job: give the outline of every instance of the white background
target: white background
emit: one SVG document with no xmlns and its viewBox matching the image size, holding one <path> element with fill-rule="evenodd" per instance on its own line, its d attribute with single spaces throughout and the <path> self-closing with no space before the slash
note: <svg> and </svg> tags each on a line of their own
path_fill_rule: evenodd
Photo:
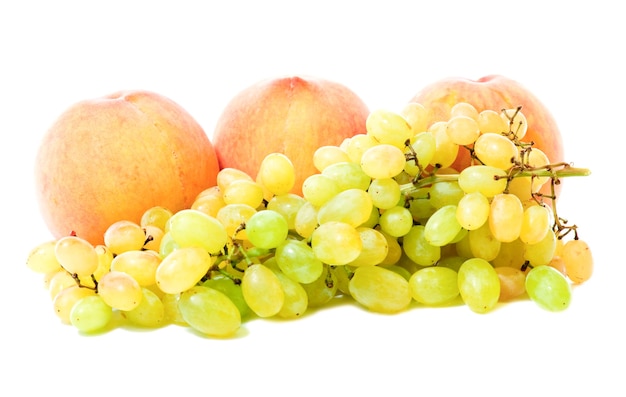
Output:
<svg viewBox="0 0 626 397">
<path fill-rule="evenodd" d="M 624 314 L 623 169 L 625 65 L 623 58 L 623 20 L 615 2 L 479 1 L 264 1 L 176 2 L 112 1 L 6 1 L 0 5 L 0 78 L 1 180 L 0 363 L 0 396 L 49 392 L 61 395 L 183 395 L 191 393 L 237 395 L 337 395 L 344 394 L 427 395 L 586 395 L 617 396 L 626 392 L 623 380 L 626 352 Z M 464 307 L 415 310 L 394 316 L 374 315 L 351 305 L 328 308 L 296 321 L 259 320 L 248 324 L 237 339 L 221 340 L 202 338 L 184 328 L 173 327 L 147 332 L 120 330 L 88 338 L 56 320 L 40 278 L 24 268 L 29 249 L 50 238 L 34 202 L 32 168 L 38 141 L 55 118 L 72 103 L 123 89 L 149 89 L 168 96 L 186 108 L 210 134 L 223 107 L 237 92 L 260 79 L 288 74 L 311 75 L 338 81 L 353 89 L 373 109 L 381 107 L 397 110 L 425 84 L 450 75 L 476 78 L 493 73 L 502 74 L 523 83 L 551 109 L 564 135 L 567 160 L 594 171 L 590 178 L 567 180 L 561 200 L 561 213 L 580 226 L 581 234 L 591 244 L 597 265 L 594 277 L 575 291 L 571 307 L 563 313 L 547 313 L 528 301 L 504 305 L 486 315 L 476 315 Z"/>
</svg>

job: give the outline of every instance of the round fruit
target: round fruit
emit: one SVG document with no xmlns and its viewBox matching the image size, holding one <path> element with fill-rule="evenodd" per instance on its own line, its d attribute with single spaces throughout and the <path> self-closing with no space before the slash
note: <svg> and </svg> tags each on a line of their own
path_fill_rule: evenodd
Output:
<svg viewBox="0 0 626 397">
<path fill-rule="evenodd" d="M 216 155 L 212 145 L 201 126 L 178 104 L 158 94 L 145 91 L 123 91 L 99 98 L 81 101 L 68 108 L 51 127 L 41 142 L 35 164 L 36 191 L 42 215 L 52 234 L 58 239 L 73 232 L 94 244 L 102 244 L 104 234 L 108 226 L 119 220 L 127 220 L 139 223 L 144 212 L 154 206 L 162 206 L 174 212 L 189 207 L 202 190 L 216 183 L 216 176 L 219 169 Z"/>
</svg>

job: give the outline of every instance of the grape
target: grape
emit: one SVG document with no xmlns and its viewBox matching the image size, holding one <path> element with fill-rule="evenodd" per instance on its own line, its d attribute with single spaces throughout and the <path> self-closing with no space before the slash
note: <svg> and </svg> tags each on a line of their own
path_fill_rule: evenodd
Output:
<svg viewBox="0 0 626 397">
<path fill-rule="evenodd" d="M 245 269 L 241 284 L 243 296 L 250 309 L 261 318 L 275 316 L 281 309 L 285 300 L 285 294 L 280 281 L 274 272 L 270 269 L 262 264 L 254 264 Z"/>
<path fill-rule="evenodd" d="M 448 136 L 453 143 L 457 145 L 470 145 L 474 143 L 480 135 L 480 132 L 478 124 L 475 119 L 464 115 L 457 115 L 449 119 L 446 128 Z"/>
<path fill-rule="evenodd" d="M 427 130 L 428 110 L 422 104 L 414 102 L 410 102 L 405 105 L 401 111 L 400 114 L 409 124 L 414 135 L 423 132 Z"/>
<path fill-rule="evenodd" d="M 76 280 L 65 270 L 62 269 L 51 273 L 48 283 L 48 289 L 51 299 L 53 299 L 63 290 L 69 287 L 76 286 L 77 284 Z"/>
<path fill-rule="evenodd" d="M 389 144 L 401 149 L 407 140 L 409 140 L 413 134 L 411 126 L 400 114 L 382 109 L 379 109 L 371 112 L 366 120 L 366 126 L 367 134 L 372 136 L 375 140 L 383 144 Z"/>
<path fill-rule="evenodd" d="M 223 195 L 221 190 L 216 186 L 206 189 L 197 196 L 192 204 L 191 209 L 197 210 L 213 217 L 216 217 L 219 210 L 227 204 L 224 201 Z"/>
<path fill-rule="evenodd" d="M 509 138 L 497 133 L 484 133 L 479 136 L 474 144 L 475 155 L 478 157 L 483 164 L 505 170 L 509 169 L 518 158 L 519 156 L 518 150 L 514 143 Z"/>
<path fill-rule="evenodd" d="M 216 183 L 218 188 L 220 192 L 224 192 L 229 184 L 237 180 L 242 180 L 253 181 L 253 178 L 247 173 L 241 170 L 235 168 L 227 167 L 221 169 L 218 173 L 216 179 Z"/>
<path fill-rule="evenodd" d="M 549 230 L 544 238 L 540 242 L 533 244 L 526 244 L 524 255 L 524 259 L 534 266 L 547 265 L 552 261 L 556 247 L 556 242 L 557 238 L 553 230 Z"/>
<path fill-rule="evenodd" d="M 388 246 L 387 239 L 383 233 L 371 228 L 363 227 L 357 228 L 362 244 L 362 249 L 358 257 L 347 264 L 351 266 L 355 267 L 359 266 L 370 266 L 377 265 L 383 262 L 387 256 L 388 252 Z"/>
<path fill-rule="evenodd" d="M 479 192 L 488 198 L 491 198 L 498 194 L 503 193 L 507 185 L 506 181 L 507 173 L 503 170 L 495 167 L 484 165 L 469 166 L 459 173 L 458 182 L 461 189 L 466 193 Z"/>
<path fill-rule="evenodd" d="M 502 266 L 500 267 L 495 267 L 495 269 L 500 281 L 500 290 L 499 301 L 509 301 L 522 295 L 526 292 L 525 287 L 526 274 L 519 268 L 507 266 Z"/>
<path fill-rule="evenodd" d="M 366 190 L 369 186 L 371 179 L 362 169 L 359 163 L 349 162 L 341 162 L 330 165 L 323 170 L 322 174 L 334 180 L 341 191 L 353 188 L 357 189 Z"/>
<path fill-rule="evenodd" d="M 427 305 L 438 305 L 446 303 L 452 300 L 458 296 L 459 292 L 457 272 L 450 268 L 439 266 L 434 266 L 419 270 L 413 273 L 409 279 L 409 288 L 412 298 L 421 303 Z"/>
<path fill-rule="evenodd" d="M 501 117 L 508 127 L 505 131 L 510 131 L 515 134 L 517 139 L 522 139 L 526 135 L 527 129 L 527 121 L 525 116 L 520 109 L 514 108 L 516 109 L 504 109 L 502 112 Z"/>
<path fill-rule="evenodd" d="M 436 151 L 436 138 L 429 132 L 425 131 L 417 134 L 411 139 L 411 149 L 417 160 L 417 162 L 412 159 L 406 162 L 404 170 L 412 176 L 418 175 L 420 171 L 418 165 L 424 168 L 431 163 Z M 406 153 L 412 153 L 408 150 L 405 150 Z"/>
<path fill-rule="evenodd" d="M 490 109 L 486 109 L 479 113 L 476 120 L 478 124 L 481 133 L 498 133 L 500 134 L 509 131 L 508 121 L 506 121 L 501 117 L 500 113 Z"/>
<path fill-rule="evenodd" d="M 478 116 L 478 112 L 476 108 L 471 104 L 467 102 L 459 102 L 454 104 L 450 110 L 450 119 L 454 118 L 458 116 L 463 116 L 468 117 L 474 120 L 476 120 Z"/>
<path fill-rule="evenodd" d="M 464 195 L 464 192 L 456 181 L 452 182 L 445 181 L 434 184 L 430 189 L 430 204 L 437 209 L 449 205 L 456 205 Z"/>
<path fill-rule="evenodd" d="M 178 305 L 180 296 L 180 294 L 170 294 L 164 293 L 161 299 L 164 307 L 164 320 L 165 322 L 179 325 L 184 326 L 188 325 L 182 316 Z"/>
<path fill-rule="evenodd" d="M 550 211 L 544 205 L 532 205 L 525 209 L 523 215 L 522 224 L 519 237 L 524 243 L 533 244 L 540 242 L 545 236 L 551 228 Z"/>
<path fill-rule="evenodd" d="M 306 201 L 301 197 L 295 194 L 287 193 L 288 194 L 274 196 L 268 203 L 266 207 L 268 210 L 272 210 L 277 212 L 284 216 L 288 224 L 289 230 L 295 230 L 295 218 L 298 211 L 304 204 Z"/>
<path fill-rule="evenodd" d="M 52 240 L 40 244 L 31 250 L 27 258 L 26 264 L 29 269 L 37 273 L 44 274 L 62 269 L 61 265 L 57 259 L 55 252 L 56 240 Z"/>
<path fill-rule="evenodd" d="M 160 206 L 155 206 L 146 210 L 142 215 L 140 222 L 140 226 L 145 228 L 147 226 L 151 225 L 156 227 L 164 231 L 168 220 L 174 214 L 170 210 L 164 207 Z"/>
<path fill-rule="evenodd" d="M 457 220 L 457 205 L 447 205 L 437 210 L 428 220 L 425 225 L 424 234 L 425 240 L 432 245 L 439 246 L 444 246 L 451 243 L 461 230 L 461 226 Z"/>
<path fill-rule="evenodd" d="M 247 230 L 243 227 L 256 212 L 256 209 L 247 204 L 239 203 L 235 203 L 231 204 L 227 204 L 218 211 L 215 219 L 219 222 L 224 229 L 227 235 L 237 239 L 248 239 L 247 234 Z"/>
<path fill-rule="evenodd" d="M 360 163 L 363 170 L 371 179 L 385 178 L 392 178 L 399 174 L 404 170 L 405 164 L 405 156 L 403 151 L 396 146 L 389 144 L 380 144 L 370 148 L 364 152 L 361 158 Z"/>
<path fill-rule="evenodd" d="M 145 243 L 142 249 L 147 250 L 158 252 L 160 247 L 161 241 L 164 234 L 163 230 L 155 226 L 151 225 L 146 225 L 148 226 L 143 227 L 145 234 L 146 238 Z"/>
<path fill-rule="evenodd" d="M 137 281 L 128 274 L 120 271 L 111 271 L 102 277 L 98 285 L 98 293 L 105 303 L 115 309 L 127 311 L 132 310 L 140 304 L 142 297 L 142 288 Z"/>
<path fill-rule="evenodd" d="M 139 284 L 140 286 L 145 287 L 153 285 L 156 283 L 156 271 L 161 261 L 161 257 L 153 251 L 134 250 L 136 251 L 127 251 L 114 257 L 110 265 L 110 270 L 125 272 L 135 279 Z"/>
<path fill-rule="evenodd" d="M 311 237 L 311 246 L 315 256 L 323 262 L 330 265 L 344 265 L 356 259 L 359 255 L 362 249 L 362 244 L 359 233 L 354 226 L 343 222 L 331 221 L 320 225 L 313 233 Z"/>
<path fill-rule="evenodd" d="M 473 311 L 477 313 L 485 313 L 493 309 L 497 304 L 500 294 L 500 281 L 497 273 L 491 264 L 485 260 L 480 258 L 472 258 L 465 261 L 460 267 L 458 273 L 458 282 L 459 292 L 466 305 Z"/>
<path fill-rule="evenodd" d="M 275 248 L 281 244 L 287 237 L 289 231 L 287 221 L 284 216 L 273 210 L 262 210 L 252 215 L 247 221 L 245 226 L 247 238 L 255 247 L 268 249 Z"/>
<path fill-rule="evenodd" d="M 240 312 L 232 301 L 223 293 L 215 289 L 204 286 L 194 286 L 180 294 L 178 305 L 184 321 L 197 331 L 210 336 L 225 337 L 234 335 L 241 326 L 241 319 Z"/>
<path fill-rule="evenodd" d="M 487 261 L 492 261 L 497 257 L 500 251 L 502 242 L 494 236 L 488 223 L 486 222 L 480 227 L 468 233 L 469 243 L 470 249 L 473 257 L 481 258 Z"/>
<path fill-rule="evenodd" d="M 140 250 L 144 246 L 146 239 L 145 231 L 143 229 L 140 225 L 134 222 L 126 220 L 122 220 L 112 223 L 107 229 L 104 234 L 104 243 L 111 251 L 115 255 L 120 254 L 123 252 L 133 250 Z"/>
<path fill-rule="evenodd" d="M 490 204 L 488 199 L 481 192 L 473 192 L 464 195 L 457 204 L 456 218 L 461 227 L 468 230 L 474 230 L 482 226 L 487 221 L 490 210 Z"/>
<path fill-rule="evenodd" d="M 380 263 L 380 265 L 385 266 L 396 264 L 399 260 L 403 253 L 402 248 L 398 241 L 398 239 L 388 234 L 383 231 L 380 231 L 385 238 L 387 243 L 387 255 Z"/>
<path fill-rule="evenodd" d="M 524 253 L 526 249 L 526 244 L 519 239 L 513 240 L 515 241 L 504 243 L 500 243 L 497 255 L 491 262 L 495 267 L 509 267 L 520 268 L 524 263 Z"/>
<path fill-rule="evenodd" d="M 285 155 L 281 153 L 270 153 L 261 162 L 257 175 L 257 180 L 274 195 L 282 195 L 290 192 L 295 185 L 296 175 L 295 167 L 289 158 Z"/>
<path fill-rule="evenodd" d="M 512 194 L 503 193 L 495 195 L 491 202 L 489 217 L 488 222 L 492 233 L 495 238 L 502 242 L 510 242 L 518 238 L 522 229 L 524 209 L 521 202 L 518 197 Z"/>
<path fill-rule="evenodd" d="M 203 286 L 209 287 L 224 293 L 235 305 L 239 311 L 242 321 L 250 318 L 253 313 L 244 298 L 240 282 L 236 282 L 231 278 L 222 274 L 217 274 L 202 283 Z"/>
<path fill-rule="evenodd" d="M 90 276 L 98 267 L 98 256 L 93 245 L 86 240 L 76 236 L 66 236 L 57 240 L 54 250 L 55 255 L 57 260 L 64 269 L 71 274 L 75 274 L 81 277 Z"/>
<path fill-rule="evenodd" d="M 275 258 L 277 265 L 284 274 L 293 280 L 300 283 L 310 283 L 320 277 L 323 269 L 322 261 L 316 256 L 313 249 L 303 241 L 290 239 L 285 241 L 275 249 Z"/>
<path fill-rule="evenodd" d="M 384 211 L 379 218 L 379 224 L 382 231 L 393 237 L 400 237 L 405 235 L 410 231 L 413 224 L 413 217 L 409 209 L 400 206 L 396 206 Z"/>
<path fill-rule="evenodd" d="M 161 240 L 161 243 L 159 249 L 159 253 L 163 258 L 167 256 L 172 252 L 181 247 L 176 241 L 175 242 L 170 232 L 165 232 Z"/>
<path fill-rule="evenodd" d="M 542 167 L 547 166 L 550 162 L 546 154 L 541 150 L 536 148 L 532 148 L 528 153 L 526 160 L 526 164 L 530 167 Z M 538 177 L 532 178 L 531 184 L 533 192 L 537 192 L 544 184 L 550 180 L 550 177 L 544 177 Z"/>
<path fill-rule="evenodd" d="M 332 164 L 343 162 L 350 162 L 351 160 L 347 153 L 340 148 L 336 146 L 326 145 L 327 146 L 322 146 L 316 149 L 313 155 L 313 163 L 316 169 L 321 172 L 327 167 Z"/>
<path fill-rule="evenodd" d="M 222 198 L 226 204 L 245 204 L 253 208 L 256 208 L 260 206 L 264 198 L 264 193 L 263 188 L 258 182 L 247 180 L 236 180 L 225 187 Z"/>
<path fill-rule="evenodd" d="M 77 285 L 73 285 L 61 290 L 54 298 L 53 303 L 54 311 L 64 324 L 71 324 L 70 315 L 72 309 L 76 302 L 82 298 L 88 296 L 96 296 L 96 291 L 89 288 L 84 288 Z"/>
<path fill-rule="evenodd" d="M 294 229 L 299 235 L 305 239 L 309 239 L 315 229 L 318 225 L 318 208 L 316 207 L 308 201 L 302 205 L 296 214 L 294 221 Z"/>
<path fill-rule="evenodd" d="M 433 124 L 429 129 L 435 138 L 436 146 L 436 151 L 430 163 L 441 168 L 446 168 L 452 165 L 456 158 L 459 152 L 459 146 L 452 141 L 448 135 L 447 130 L 447 123 L 442 121 Z"/>
<path fill-rule="evenodd" d="M 181 247 L 199 247 L 210 253 L 214 254 L 220 252 L 228 240 L 228 236 L 223 224 L 218 221 L 217 219 L 197 210 L 185 209 L 174 214 L 169 221 L 169 232 L 175 243 Z"/>
<path fill-rule="evenodd" d="M 87 296 L 80 299 L 75 303 L 70 312 L 70 321 L 72 325 L 80 331 L 86 333 L 90 333 L 102 330 L 108 325 L 112 317 L 112 308 L 105 303 L 101 296 L 97 295 Z"/>
<path fill-rule="evenodd" d="M 566 278 L 557 270 L 552 267 L 543 265 L 532 268 L 526 275 L 525 287 L 529 297 L 533 301 L 539 306 L 550 311 L 558 311 L 566 309 L 569 305 L 571 300 L 571 288 Z"/>
<path fill-rule="evenodd" d="M 308 299 L 308 307 L 320 307 L 329 302 L 333 298 L 335 297 L 339 287 L 339 281 L 337 275 L 333 272 L 330 271 L 330 266 L 324 265 L 322 273 L 315 281 L 306 284 L 302 284 L 303 289 L 306 291 Z M 343 271 L 344 275 L 347 275 L 346 266 L 339 266 Z"/>
<path fill-rule="evenodd" d="M 339 187 L 335 180 L 323 174 L 313 174 L 305 179 L 302 185 L 302 193 L 304 198 L 310 203 L 316 206 L 320 207 L 332 198 L 336 196 L 340 191 Z"/>
<path fill-rule="evenodd" d="M 284 303 L 277 315 L 278 317 L 285 318 L 296 318 L 302 316 L 306 311 L 308 307 L 308 296 L 306 291 L 301 284 L 284 274 L 276 264 L 275 261 L 269 260 L 263 264 L 272 270 L 279 280 L 284 293 Z"/>
<path fill-rule="evenodd" d="M 588 280 L 591 276 L 593 272 L 593 259 L 591 251 L 588 245 L 585 241 L 577 239 L 566 241 L 563 247 L 562 257 L 565 267 L 567 276 L 575 283 L 582 283 Z"/>
<path fill-rule="evenodd" d="M 165 309 L 162 301 L 154 292 L 146 288 L 142 288 L 142 298 L 138 306 L 131 310 L 123 312 L 123 316 L 133 324 L 143 327 L 155 328 L 164 324 L 165 318 Z"/>
<path fill-rule="evenodd" d="M 391 178 L 384 178 L 380 179 L 373 179 L 368 189 L 368 193 L 374 206 L 380 209 L 388 209 L 396 206 L 401 201 L 401 190 L 397 181 Z"/>
<path fill-rule="evenodd" d="M 373 206 L 371 197 L 366 191 L 359 189 L 348 189 L 341 192 L 320 207 L 317 216 L 318 224 L 322 224 L 333 221 L 346 223 L 354 227 L 358 227 L 368 220 L 371 214 Z"/>
<path fill-rule="evenodd" d="M 401 311 L 408 307 L 412 299 L 409 290 L 409 284 L 407 280 L 396 272 L 377 266 L 365 266 L 356 268 L 352 278 L 349 283 L 349 288 L 350 294 L 358 303 L 375 312 L 386 313 L 393 313 Z"/>
<path fill-rule="evenodd" d="M 173 251 L 161 261 L 156 271 L 156 284 L 163 292 L 171 294 L 181 293 L 195 285 L 207 274 L 214 260 L 203 248 L 197 247 L 183 247 Z"/>
<path fill-rule="evenodd" d="M 426 228 L 422 225 L 414 225 L 411 229 L 403 238 L 403 251 L 412 261 L 421 266 L 430 266 L 436 263 L 441 257 L 441 247 L 430 244 L 425 238 L 424 233 Z"/>
</svg>

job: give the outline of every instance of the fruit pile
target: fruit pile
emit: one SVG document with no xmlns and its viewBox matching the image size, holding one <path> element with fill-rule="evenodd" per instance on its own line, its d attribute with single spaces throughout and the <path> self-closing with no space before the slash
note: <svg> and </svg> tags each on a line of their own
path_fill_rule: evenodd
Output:
<svg viewBox="0 0 626 397">
<path fill-rule="evenodd" d="M 340 144 L 320 146 L 311 159 L 317 171 L 296 187 L 298 171 L 289 156 L 276 152 L 265 155 L 255 176 L 234 167 L 224 167 L 217 172 L 216 183 L 198 194 L 190 208 L 173 211 L 160 205 L 146 208 L 139 222 L 128 219 L 113 222 L 104 233 L 102 244 L 94 244 L 74 233 L 40 244 L 28 255 L 27 267 L 43 275 L 53 301 L 54 310 L 61 320 L 83 332 L 97 332 L 109 328 L 114 316 L 134 325 L 154 328 L 172 324 L 187 326 L 212 337 L 232 337 L 245 322 L 253 318 L 300 318 L 311 308 L 322 307 L 340 295 L 375 313 L 404 313 L 413 305 L 440 306 L 463 303 L 474 312 L 485 314 L 501 302 L 527 298 L 546 310 L 559 311 L 569 307 L 572 283 L 583 283 L 592 276 L 593 261 L 589 247 L 580 237 L 577 226 L 566 221 L 557 213 L 557 197 L 562 178 L 588 175 L 590 171 L 549 159 L 547 153 L 527 139 L 528 123 L 523 107 L 479 110 L 469 102 L 454 103 L 446 120 L 427 123 L 430 108 L 412 101 L 399 111 L 377 110 L 368 113 L 366 131 L 345 139 Z M 452 166 L 461 155 L 469 158 L 469 165 L 459 171 Z"/>
</svg>

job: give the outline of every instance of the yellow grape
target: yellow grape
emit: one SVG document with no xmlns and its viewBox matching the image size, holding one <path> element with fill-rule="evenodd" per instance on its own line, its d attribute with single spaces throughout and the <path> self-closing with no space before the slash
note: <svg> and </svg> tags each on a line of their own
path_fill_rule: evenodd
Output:
<svg viewBox="0 0 626 397">
<path fill-rule="evenodd" d="M 347 223 L 335 221 L 329 221 L 319 226 L 313 233 L 311 237 L 311 246 L 317 258 L 323 262 L 330 265 L 344 265 L 356 259 L 359 255 L 362 249 L 362 244 L 360 236 L 355 227 Z"/>
<path fill-rule="evenodd" d="M 509 242 L 519 238 L 522 226 L 524 210 L 521 202 L 518 197 L 512 194 L 502 193 L 493 197 L 491 204 L 488 222 L 492 233 L 495 238 L 502 242 Z"/>
<path fill-rule="evenodd" d="M 367 191 L 372 200 L 372 204 L 377 208 L 382 209 L 387 209 L 395 207 L 401 201 L 401 190 L 400 186 L 396 180 L 392 178 L 373 179 Z"/>
<path fill-rule="evenodd" d="M 402 206 L 395 206 L 386 210 L 380 215 L 378 223 L 382 231 L 393 237 L 400 237 L 406 235 L 411 229 L 413 225 L 413 217 L 409 209 Z"/>
<path fill-rule="evenodd" d="M 260 317 L 270 317 L 276 315 L 281 309 L 285 300 L 285 294 L 281 283 L 278 277 L 271 269 L 262 264 L 254 264 L 245 269 L 242 281 L 241 286 L 244 299 L 252 311 Z"/>
<path fill-rule="evenodd" d="M 471 103 L 465 102 L 459 102 L 454 104 L 450 110 L 450 119 L 455 117 L 460 116 L 468 117 L 474 120 L 476 120 L 478 116 L 478 111 Z"/>
<path fill-rule="evenodd" d="M 123 252 L 133 250 L 140 250 L 144 246 L 146 239 L 145 231 L 139 224 L 128 220 L 122 220 L 112 223 L 107 229 L 104 234 L 104 243 L 111 251 L 115 255 L 120 254 Z"/>
<path fill-rule="evenodd" d="M 296 178 L 296 173 L 295 168 L 291 160 L 285 155 L 281 153 L 269 153 L 262 161 L 259 167 L 257 178 L 263 186 L 269 190 L 274 195 L 281 195 L 290 192 L 294 186 Z"/>
<path fill-rule="evenodd" d="M 349 288 L 350 294 L 358 303 L 375 312 L 386 313 L 395 313 L 406 309 L 409 305 L 412 299 L 409 289 L 409 284 L 407 280 L 396 272 L 377 266 L 363 266 L 355 269 L 353 276 L 349 283 Z"/>
<path fill-rule="evenodd" d="M 463 300 L 472 311 L 479 313 L 485 313 L 493 309 L 496 305 L 499 299 L 500 293 L 500 281 L 497 273 L 493 266 L 486 260 L 478 258 L 472 258 L 465 261 L 460 267 L 458 273 L 458 282 L 459 292 Z"/>
<path fill-rule="evenodd" d="M 474 143 L 480 135 L 480 132 L 478 124 L 475 119 L 464 115 L 460 115 L 450 118 L 447 123 L 446 128 L 448 136 L 455 145 L 470 145 Z"/>
<path fill-rule="evenodd" d="M 227 235 L 237 239 L 247 239 L 247 231 L 241 227 L 244 224 L 258 211 L 248 204 L 240 203 L 234 204 L 228 204 L 219 210 L 216 216 L 216 218 L 222 225 Z"/>
<path fill-rule="evenodd" d="M 514 133 L 517 139 L 523 139 L 527 132 L 527 121 L 525 116 L 521 110 L 516 108 L 510 109 L 504 109 L 502 112 L 501 117 L 508 127 L 506 130 Z"/>
<path fill-rule="evenodd" d="M 349 189 L 341 192 L 320 207 L 317 216 L 319 225 L 332 221 L 344 222 L 354 227 L 358 227 L 368 220 L 371 214 L 373 206 L 372 200 L 370 196 L 366 191 L 359 189 Z"/>
<path fill-rule="evenodd" d="M 509 131 L 508 123 L 501 117 L 500 113 L 490 109 L 487 109 L 482 111 L 478 114 L 477 121 L 481 133 L 496 133 L 500 134 Z"/>
<path fill-rule="evenodd" d="M 324 204 L 339 193 L 340 189 L 336 181 L 323 174 L 313 174 L 305 179 L 302 185 L 302 194 L 305 199 L 312 204 L 318 207 L 322 206 Z"/>
<path fill-rule="evenodd" d="M 218 173 L 216 179 L 216 184 L 219 189 L 219 191 L 224 192 L 226 189 L 226 187 L 236 180 L 242 180 L 253 181 L 253 179 L 250 175 L 243 171 L 235 168 L 228 167 L 220 169 Z"/>
<path fill-rule="evenodd" d="M 210 287 L 202 286 L 195 286 L 180 294 L 179 302 L 178 304 L 182 318 L 188 324 L 194 329 L 204 334 L 219 337 L 225 337 L 232 336 L 240 328 L 241 322 L 241 315 L 236 305 L 222 292 Z"/>
<path fill-rule="evenodd" d="M 316 169 L 321 172 L 330 165 L 341 162 L 347 162 L 351 161 L 347 153 L 338 146 L 325 145 L 327 146 L 322 146 L 316 149 L 313 155 L 313 163 Z"/>
<path fill-rule="evenodd" d="M 56 241 L 54 250 L 56 258 L 62 267 L 71 274 L 76 274 L 80 277 L 89 276 L 95 272 L 98 267 L 98 256 L 93 245 L 86 240 L 76 236 L 65 236 Z"/>
<path fill-rule="evenodd" d="M 214 186 L 206 189 L 197 196 L 192 205 L 191 209 L 197 210 L 207 214 L 211 216 L 216 217 L 217 213 L 220 209 L 226 205 L 225 201 L 224 201 L 222 192 L 218 186 Z"/>
<path fill-rule="evenodd" d="M 524 259 L 528 261 L 533 266 L 548 265 L 553 260 L 556 249 L 556 243 L 557 239 L 553 230 L 549 230 L 541 241 L 533 244 L 527 244 L 524 253 Z"/>
<path fill-rule="evenodd" d="M 550 210 L 546 207 L 542 205 L 534 205 L 527 207 L 524 211 L 522 225 L 519 237 L 524 243 L 533 244 L 540 242 L 545 236 L 551 228 Z"/>
<path fill-rule="evenodd" d="M 502 193 L 505 189 L 507 184 L 507 176 L 506 171 L 492 166 L 482 165 L 474 165 L 466 168 L 459 173 L 458 179 L 458 183 L 461 189 L 466 193 L 479 192 L 488 198 L 491 198 L 498 194 Z"/>
<path fill-rule="evenodd" d="M 512 167 L 514 163 L 519 157 L 519 153 L 516 145 L 507 137 L 497 133 L 484 133 L 475 140 L 474 147 L 475 154 L 483 164 L 506 170 Z"/>
<path fill-rule="evenodd" d="M 413 159 L 406 161 L 404 169 L 410 176 L 416 176 L 421 171 L 418 166 L 418 165 L 425 169 L 431 162 L 436 153 L 437 147 L 436 139 L 433 134 L 427 131 L 416 134 L 411 140 L 411 148 L 405 148 L 405 154 L 414 154 L 417 160 L 413 160 Z"/>
<path fill-rule="evenodd" d="M 469 242 L 469 246 L 473 257 L 475 257 L 490 261 L 494 260 L 498 255 L 500 251 L 502 242 L 493 235 L 490 227 L 489 222 L 485 222 L 482 226 L 476 229 L 472 230 L 468 233 Z"/>
<path fill-rule="evenodd" d="M 65 289 L 69 287 L 76 286 L 77 282 L 66 270 L 62 269 L 57 271 L 52 272 L 49 276 L 48 287 L 49 294 L 51 299 L 54 299 L 58 293 Z"/>
<path fill-rule="evenodd" d="M 170 210 L 164 207 L 160 206 L 155 206 L 146 210 L 142 215 L 140 222 L 140 227 L 145 227 L 151 225 L 156 227 L 164 231 L 168 220 L 174 214 Z"/>
<path fill-rule="evenodd" d="M 381 144 L 372 147 L 364 152 L 360 161 L 361 166 L 364 172 L 373 179 L 384 178 L 393 178 L 403 171 L 405 164 L 405 156 L 403 150 L 391 144 Z"/>
<path fill-rule="evenodd" d="M 383 233 L 371 228 L 362 227 L 357 228 L 362 244 L 362 249 L 358 257 L 346 265 L 355 267 L 362 266 L 372 266 L 380 264 L 386 259 L 388 252 L 388 240 Z"/>
<path fill-rule="evenodd" d="M 123 315 L 128 321 L 137 326 L 153 328 L 161 326 L 165 323 L 165 307 L 159 296 L 149 289 L 145 288 L 142 288 L 142 298 L 139 304 L 135 308 L 123 312 Z"/>
<path fill-rule="evenodd" d="M 310 238 L 313 232 L 318 225 L 318 208 L 311 203 L 312 202 L 306 201 L 299 209 L 295 217 L 294 222 L 294 228 L 297 233 L 302 237 L 306 239 Z"/>
<path fill-rule="evenodd" d="M 507 266 L 495 267 L 500 283 L 500 291 L 499 300 L 500 302 L 512 300 L 513 299 L 519 297 L 525 293 L 525 282 L 526 274 L 519 268 Z"/>
<path fill-rule="evenodd" d="M 471 192 L 473 193 L 468 193 L 463 196 L 457 205 L 456 218 L 460 225 L 465 229 L 470 230 L 474 230 L 480 227 L 487 222 L 490 210 L 490 203 L 486 196 L 479 192 Z"/>
<path fill-rule="evenodd" d="M 264 198 L 264 194 L 263 187 L 255 181 L 247 180 L 236 180 L 226 186 L 223 192 L 223 199 L 226 204 L 245 204 L 253 208 L 256 208 L 260 206 Z"/>
<path fill-rule="evenodd" d="M 378 143 L 394 145 L 398 148 L 403 148 L 406 141 L 410 139 L 413 135 L 411 126 L 400 114 L 382 109 L 378 109 L 371 112 L 366 120 L 366 126 L 367 134 L 373 137 Z"/>
<path fill-rule="evenodd" d="M 414 135 L 426 131 L 428 127 L 428 111 L 425 106 L 419 103 L 415 102 L 410 102 L 405 105 L 401 110 L 400 114 L 409 124 Z"/>
<path fill-rule="evenodd" d="M 26 264 L 29 269 L 37 273 L 45 274 L 62 269 L 61 265 L 57 259 L 55 252 L 56 240 L 52 240 L 40 244 L 31 250 L 27 258 Z"/>
<path fill-rule="evenodd" d="M 96 295 L 96 291 L 89 288 L 80 287 L 77 285 L 72 285 L 62 290 L 54 297 L 53 304 L 55 314 L 60 318 L 63 323 L 70 324 L 70 313 L 75 303 L 83 297 Z"/>
<path fill-rule="evenodd" d="M 198 283 L 207 273 L 214 262 L 214 258 L 205 250 L 199 247 L 182 247 L 173 251 L 162 260 L 157 269 L 155 277 L 156 283 L 162 292 L 172 294 L 176 294 L 187 290 Z"/>
<path fill-rule="evenodd" d="M 156 252 L 147 250 L 136 250 L 134 251 L 127 251 L 114 257 L 110 265 L 110 270 L 124 272 L 130 275 L 138 282 L 140 286 L 145 287 L 153 285 L 156 283 L 156 271 L 161 261 L 161 257 Z"/>
<path fill-rule="evenodd" d="M 138 306 L 142 298 L 142 289 L 138 282 L 128 274 L 120 271 L 111 271 L 102 277 L 98 285 L 98 294 L 108 306 L 116 309 L 128 311 Z"/>
<path fill-rule="evenodd" d="M 566 242 L 563 246 L 562 256 L 566 271 L 567 277 L 575 283 L 582 283 L 588 280 L 592 276 L 594 264 L 591 251 L 588 245 L 585 241 L 578 239 L 574 239 Z"/>
<path fill-rule="evenodd" d="M 429 130 L 434 136 L 436 144 L 436 151 L 430 162 L 430 164 L 444 168 L 450 167 L 456 159 L 459 151 L 459 146 L 452 141 L 448 135 L 447 130 L 447 122 L 440 121 L 433 124 L 429 129 Z"/>
</svg>

